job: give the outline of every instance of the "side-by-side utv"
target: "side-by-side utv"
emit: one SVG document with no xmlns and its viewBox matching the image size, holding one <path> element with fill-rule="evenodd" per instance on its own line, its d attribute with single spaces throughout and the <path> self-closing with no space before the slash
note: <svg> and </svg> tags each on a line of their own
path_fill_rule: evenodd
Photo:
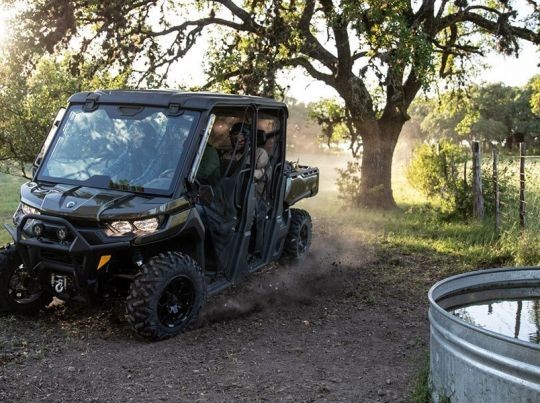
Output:
<svg viewBox="0 0 540 403">
<path fill-rule="evenodd" d="M 21 202 L 13 218 L 14 226 L 5 225 L 14 242 L 0 251 L 0 311 L 10 313 L 32 313 L 48 305 L 54 297 L 91 303 L 120 298 L 125 300 L 128 319 L 137 333 L 149 339 L 159 340 L 178 334 L 197 316 L 207 297 L 239 282 L 250 273 L 284 256 L 298 260 L 308 252 L 312 236 L 312 223 L 308 212 L 291 208 L 297 201 L 318 194 L 319 169 L 291 164 L 285 160 L 287 108 L 285 104 L 266 98 L 206 93 L 192 93 L 169 91 L 98 91 L 74 94 L 67 107 L 59 113 L 34 165 L 33 180 L 21 186 Z"/>
</svg>

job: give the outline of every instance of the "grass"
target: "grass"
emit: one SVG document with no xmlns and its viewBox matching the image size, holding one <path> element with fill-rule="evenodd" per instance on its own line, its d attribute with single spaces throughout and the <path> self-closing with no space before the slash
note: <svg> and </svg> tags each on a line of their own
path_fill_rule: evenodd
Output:
<svg viewBox="0 0 540 403">
<path fill-rule="evenodd" d="M 429 204 L 428 200 L 410 186 L 406 179 L 403 170 L 395 170 L 393 182 L 394 195 L 400 208 L 398 211 L 383 212 L 362 210 L 348 210 L 344 214 L 344 209 L 337 199 L 335 189 L 330 187 L 322 187 L 318 196 L 303 202 L 307 209 L 315 216 L 330 218 L 354 225 L 364 239 L 373 241 L 385 249 L 398 249 L 402 252 L 422 254 L 454 262 L 449 270 L 448 275 L 483 267 L 520 264 L 533 264 L 535 259 L 534 254 L 535 249 L 524 247 L 531 242 L 519 241 L 527 236 L 521 236 L 516 226 L 516 220 L 507 219 L 504 231 L 499 237 L 495 233 L 493 220 L 489 218 L 483 221 L 474 221 L 446 220 L 434 207 Z M 531 240 L 536 239 L 531 229 L 531 234 L 526 233 Z M 536 197 L 536 192 L 531 190 L 530 197 Z"/>
<path fill-rule="evenodd" d="M 0 174 L 0 222 L 1 226 L 0 233 L 0 245 L 10 242 L 11 239 L 6 230 L 3 228 L 3 224 L 8 223 L 12 224 L 12 216 L 16 209 L 19 203 L 20 187 L 25 180 L 22 178 L 8 175 Z"/>
<path fill-rule="evenodd" d="M 429 373 L 430 369 L 429 364 L 429 357 L 426 357 L 418 374 L 414 384 L 413 391 L 409 399 L 409 403 L 430 403 L 432 402 L 430 390 L 429 385 Z"/>
</svg>

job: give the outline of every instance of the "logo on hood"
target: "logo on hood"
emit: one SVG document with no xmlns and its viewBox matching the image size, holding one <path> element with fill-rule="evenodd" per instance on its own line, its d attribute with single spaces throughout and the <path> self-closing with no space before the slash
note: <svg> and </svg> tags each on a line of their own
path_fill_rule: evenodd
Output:
<svg viewBox="0 0 540 403">
<path fill-rule="evenodd" d="M 73 201 L 71 201 L 66 204 L 66 208 L 72 208 L 76 206 L 76 203 Z"/>
</svg>

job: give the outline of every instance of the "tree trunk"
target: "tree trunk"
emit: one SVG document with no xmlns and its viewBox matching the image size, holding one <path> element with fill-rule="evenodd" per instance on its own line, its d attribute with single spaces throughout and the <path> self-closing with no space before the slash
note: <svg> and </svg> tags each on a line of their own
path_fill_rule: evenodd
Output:
<svg viewBox="0 0 540 403">
<path fill-rule="evenodd" d="M 405 121 L 396 115 L 392 117 L 384 117 L 376 121 L 364 122 L 359 126 L 363 142 L 360 193 L 358 204 L 365 207 L 388 210 L 398 208 L 393 196 L 392 185 L 392 165 L 393 155 L 401 129 Z"/>
</svg>

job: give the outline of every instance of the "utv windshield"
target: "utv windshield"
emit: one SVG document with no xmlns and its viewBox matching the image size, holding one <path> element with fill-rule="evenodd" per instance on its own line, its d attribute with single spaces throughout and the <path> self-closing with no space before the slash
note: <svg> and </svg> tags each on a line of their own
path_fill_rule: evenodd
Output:
<svg viewBox="0 0 540 403">
<path fill-rule="evenodd" d="M 71 106 L 68 110 L 64 122 L 58 131 L 38 175 L 38 180 L 103 188 L 109 188 L 147 193 L 171 194 L 173 182 L 184 148 L 184 144 L 195 127 L 199 113 L 191 111 L 185 111 L 177 116 L 167 116 L 167 109 L 152 107 L 102 105 L 92 112 L 84 112 L 82 106 Z"/>
</svg>

